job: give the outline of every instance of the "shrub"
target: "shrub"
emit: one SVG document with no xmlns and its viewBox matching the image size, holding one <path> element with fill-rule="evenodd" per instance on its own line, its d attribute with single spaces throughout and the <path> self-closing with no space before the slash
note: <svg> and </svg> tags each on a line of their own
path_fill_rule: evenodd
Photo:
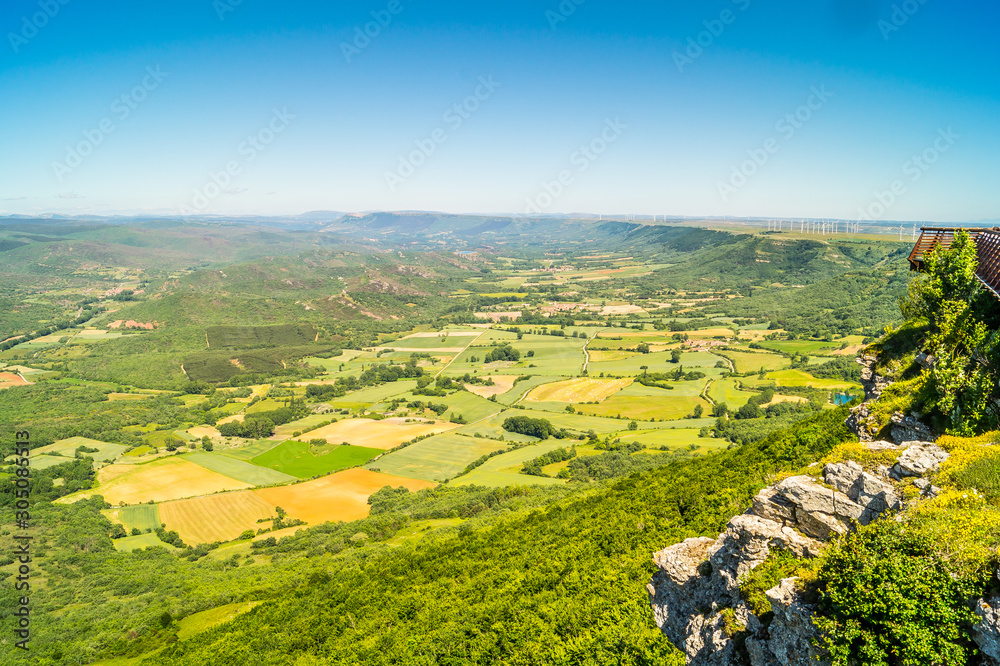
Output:
<svg viewBox="0 0 1000 666">
<path fill-rule="evenodd" d="M 819 572 L 820 590 L 819 613 L 814 622 L 823 633 L 822 642 L 836 666 L 861 663 L 872 666 L 935 664 L 960 666 L 968 663 L 973 652 L 968 631 L 975 617 L 965 602 L 975 593 L 968 581 L 954 579 L 942 559 L 935 555 L 932 540 L 908 526 L 889 519 L 883 519 L 849 534 L 830 548 Z"/>
</svg>

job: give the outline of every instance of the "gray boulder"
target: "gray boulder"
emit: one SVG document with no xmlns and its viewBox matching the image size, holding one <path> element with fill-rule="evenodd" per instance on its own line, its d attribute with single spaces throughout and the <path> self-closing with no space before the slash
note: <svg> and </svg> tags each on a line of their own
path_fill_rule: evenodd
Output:
<svg viewBox="0 0 1000 666">
<path fill-rule="evenodd" d="M 979 599 L 974 602 L 973 611 L 981 620 L 973 629 L 973 638 L 984 656 L 987 664 L 995 665 L 1000 664 L 1000 598 L 994 597 L 989 599 Z"/>
<path fill-rule="evenodd" d="M 863 525 L 872 521 L 887 510 L 900 510 L 901 503 L 892 485 L 866 472 L 856 463 L 849 461 L 844 463 L 826 465 L 824 469 L 824 480 L 864 508 L 865 512 L 858 522 Z"/>
<path fill-rule="evenodd" d="M 816 664 L 820 666 L 829 666 L 830 662 L 824 653 L 812 645 L 819 634 L 811 619 L 816 610 L 804 600 L 796 585 L 797 579 L 789 578 L 781 581 L 777 586 L 766 592 L 774 617 L 764 637 L 751 638 L 746 641 L 747 650 L 750 658 L 751 666 L 800 666 L 804 664 Z"/>
<path fill-rule="evenodd" d="M 808 476 L 797 476 L 783 480 L 774 489 L 785 501 L 795 507 L 795 517 L 798 528 L 806 535 L 817 539 L 828 540 L 836 534 L 846 533 L 854 523 L 860 521 L 865 515 L 865 509 L 853 501 L 844 493 L 821 486 Z"/>
<path fill-rule="evenodd" d="M 940 463 L 949 458 L 949 454 L 932 442 L 926 441 L 903 442 L 902 446 L 906 447 L 893 469 L 899 476 L 922 476 L 927 473 L 939 471 Z"/>
<path fill-rule="evenodd" d="M 899 443 L 903 443 L 916 440 L 933 442 L 937 439 L 932 430 L 918 419 L 916 413 L 906 416 L 900 412 L 896 412 L 891 418 L 891 431 L 893 440 Z"/>
</svg>

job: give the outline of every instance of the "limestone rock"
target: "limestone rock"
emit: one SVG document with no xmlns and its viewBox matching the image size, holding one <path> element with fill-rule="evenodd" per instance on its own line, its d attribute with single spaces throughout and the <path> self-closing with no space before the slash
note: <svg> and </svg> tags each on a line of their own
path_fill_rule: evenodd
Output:
<svg viewBox="0 0 1000 666">
<path fill-rule="evenodd" d="M 846 533 L 854 522 L 860 521 L 865 514 L 865 509 L 841 492 L 823 487 L 807 476 L 796 476 L 784 480 L 775 487 L 775 491 L 789 503 L 794 505 L 796 522 L 800 530 L 808 536 L 823 540 L 829 540 L 833 535 Z"/>
<path fill-rule="evenodd" d="M 796 524 L 794 506 L 772 488 L 768 487 L 760 491 L 753 499 L 751 513 L 765 519 L 771 520 L 782 525 L 791 527 Z"/>
<path fill-rule="evenodd" d="M 702 537 L 688 539 L 655 554 L 653 560 L 659 569 L 647 587 L 650 597 L 656 623 L 675 646 L 682 646 L 687 636 L 686 630 L 691 617 L 712 606 L 708 596 L 708 577 L 702 573 L 709 573 L 702 565 L 708 561 L 710 552 L 716 548 L 716 540 Z"/>
<path fill-rule="evenodd" d="M 994 597 L 989 599 L 979 599 L 974 602 L 973 611 L 981 620 L 973 629 L 973 639 L 987 659 L 986 663 L 994 665 L 1000 664 L 1000 597 Z"/>
<path fill-rule="evenodd" d="M 902 453 L 893 469 L 898 474 L 902 476 L 922 476 L 927 473 L 938 471 L 942 462 L 948 458 L 949 454 L 935 444 L 928 441 L 916 441 L 914 442 L 905 442 L 906 450 Z"/>
<path fill-rule="evenodd" d="M 878 427 L 870 412 L 869 407 L 867 403 L 863 403 L 850 409 L 849 415 L 845 422 L 848 429 L 855 433 L 862 442 L 867 442 L 873 440 Z"/>
<path fill-rule="evenodd" d="M 841 464 L 828 464 L 824 469 L 824 480 L 845 494 L 853 501 L 864 507 L 865 512 L 858 522 L 863 525 L 872 521 L 887 510 L 900 510 L 901 503 L 892 485 L 864 471 L 858 464 L 849 461 Z"/>
<path fill-rule="evenodd" d="M 896 412 L 891 419 L 891 431 L 894 442 L 901 443 L 917 440 L 922 441 L 935 441 L 936 437 L 931 429 L 920 421 L 915 413 L 907 417 L 900 412 Z"/>
<path fill-rule="evenodd" d="M 877 441 L 865 442 L 862 447 L 868 450 L 873 451 L 892 450 L 896 450 L 899 448 L 895 443 L 882 440 Z"/>
<path fill-rule="evenodd" d="M 797 578 L 783 579 L 777 586 L 766 592 L 774 617 L 764 638 L 751 638 L 746 641 L 747 648 L 752 666 L 799 666 L 805 664 L 817 664 L 821 666 L 828 666 L 831 662 L 812 644 L 819 634 L 811 619 L 815 609 L 804 600 L 796 587 Z"/>
<path fill-rule="evenodd" d="M 862 365 L 861 380 L 863 386 L 865 390 L 865 401 L 869 401 L 878 399 L 884 390 L 892 383 L 884 377 L 879 375 L 875 372 L 875 368 L 877 361 L 877 357 L 868 355 L 856 359 L 857 362 Z"/>
</svg>

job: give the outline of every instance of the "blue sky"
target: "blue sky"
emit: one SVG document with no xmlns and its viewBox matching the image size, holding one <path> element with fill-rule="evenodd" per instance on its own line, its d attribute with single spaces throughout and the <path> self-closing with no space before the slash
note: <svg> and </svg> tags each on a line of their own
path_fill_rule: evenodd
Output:
<svg viewBox="0 0 1000 666">
<path fill-rule="evenodd" d="M 1000 218 L 1000 128 L 1000 43 L 996 38 L 1000 9 L 995 2 L 960 0 L 815 0 L 811 2 L 736 0 L 643 3 L 606 0 L 442 2 L 383 0 L 348 3 L 193 0 L 88 3 L 81 0 L 6 0 L 0 14 L 0 212 L 287 214 L 319 209 L 347 211 L 416 209 L 480 213 L 568 213 L 821 217 L 956 221 Z"/>
</svg>

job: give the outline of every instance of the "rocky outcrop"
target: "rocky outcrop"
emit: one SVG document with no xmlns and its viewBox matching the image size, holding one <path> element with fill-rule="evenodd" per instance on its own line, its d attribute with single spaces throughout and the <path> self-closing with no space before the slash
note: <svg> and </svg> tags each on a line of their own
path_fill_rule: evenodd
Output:
<svg viewBox="0 0 1000 666">
<path fill-rule="evenodd" d="M 825 465 L 823 472 L 824 485 L 809 476 L 789 477 L 757 494 L 749 511 L 730 520 L 725 531 L 714 540 L 704 537 L 687 540 L 655 554 L 654 561 L 659 570 L 647 586 L 656 623 L 693 666 L 733 666 L 750 661 L 752 666 L 777 666 L 822 662 L 808 661 L 821 656 L 812 645 L 817 633 L 810 620 L 813 611 L 792 582 L 787 581 L 767 592 L 773 611 L 773 619 L 768 627 L 748 608 L 740 593 L 740 583 L 750 571 L 766 561 L 773 551 L 783 550 L 803 559 L 818 556 L 825 540 L 873 520 L 882 512 L 901 507 L 894 486 L 852 462 Z"/>
<path fill-rule="evenodd" d="M 811 619 L 815 611 L 814 607 L 806 602 L 802 593 L 797 586 L 798 578 L 789 578 L 781 581 L 777 586 L 766 592 L 774 616 L 764 636 L 746 639 L 746 649 L 752 666 L 799 666 L 803 664 L 812 664 L 823 666 L 830 664 L 824 653 L 814 645 L 819 634 Z"/>
<path fill-rule="evenodd" d="M 931 442 L 921 441 L 903 443 L 905 448 L 892 470 L 901 477 L 919 477 L 931 472 L 938 471 L 942 462 L 948 458 L 949 454 L 939 447 Z"/>
<path fill-rule="evenodd" d="M 878 358 L 872 355 L 865 355 L 858 358 L 857 362 L 862 365 L 861 377 L 861 381 L 865 391 L 865 401 L 877 400 L 883 392 L 892 382 L 875 372 L 875 368 Z"/>
<path fill-rule="evenodd" d="M 973 605 L 973 611 L 980 619 L 979 623 L 973 628 L 973 636 L 983 655 L 989 660 L 985 663 L 994 664 L 1000 664 L 1000 597 L 993 597 L 989 599 L 979 599 Z"/>
<path fill-rule="evenodd" d="M 891 418 L 891 431 L 894 442 L 901 443 L 915 441 L 935 441 L 936 437 L 931 429 L 920 421 L 915 413 L 907 416 L 897 411 Z"/>
</svg>

